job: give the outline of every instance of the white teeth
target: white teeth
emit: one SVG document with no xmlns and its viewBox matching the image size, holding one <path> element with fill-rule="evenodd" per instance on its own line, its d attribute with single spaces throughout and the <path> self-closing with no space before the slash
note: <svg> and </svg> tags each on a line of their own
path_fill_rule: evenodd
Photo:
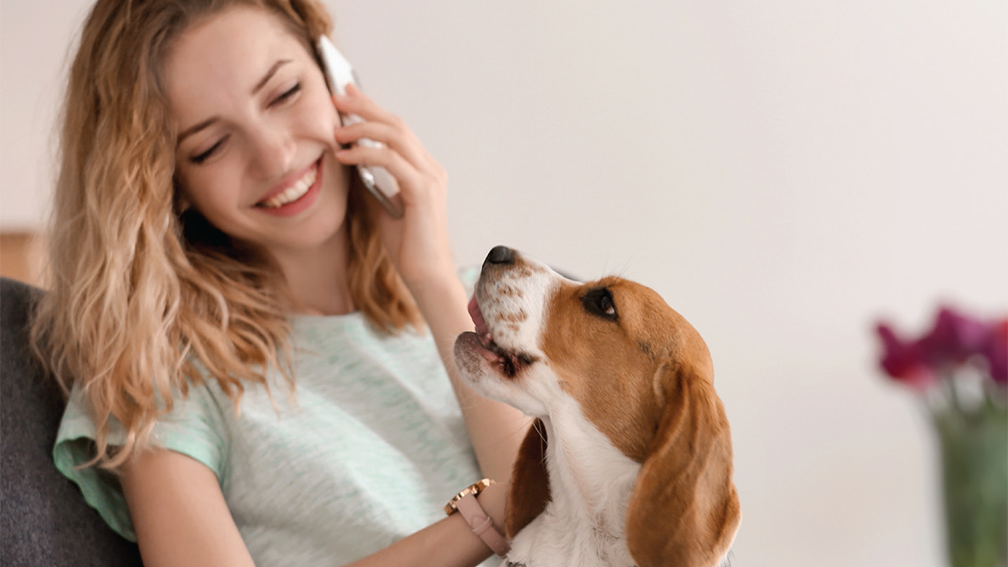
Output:
<svg viewBox="0 0 1008 567">
<path fill-rule="evenodd" d="M 305 194 L 315 181 L 317 173 L 317 167 L 312 167 L 304 176 L 282 192 L 260 203 L 260 205 L 269 208 L 277 208 L 300 199 Z"/>
</svg>

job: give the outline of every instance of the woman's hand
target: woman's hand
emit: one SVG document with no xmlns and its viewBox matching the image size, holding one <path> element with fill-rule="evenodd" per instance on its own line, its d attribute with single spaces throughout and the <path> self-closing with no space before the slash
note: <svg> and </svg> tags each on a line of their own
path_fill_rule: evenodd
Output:
<svg viewBox="0 0 1008 567">
<path fill-rule="evenodd" d="M 403 219 L 393 219 L 370 197 L 364 199 L 378 224 L 384 243 L 393 262 L 406 283 L 415 294 L 418 286 L 423 286 L 437 278 L 457 277 L 448 234 L 446 208 L 447 176 L 445 170 L 431 156 L 403 120 L 383 109 L 353 85 L 348 85 L 345 96 L 333 96 L 334 103 L 341 114 L 356 114 L 365 121 L 335 129 L 335 137 L 338 142 L 352 147 L 337 152 L 336 158 L 345 165 L 383 166 L 398 182 L 404 207 Z M 352 144 L 361 138 L 367 138 L 382 143 L 381 148 Z"/>
</svg>

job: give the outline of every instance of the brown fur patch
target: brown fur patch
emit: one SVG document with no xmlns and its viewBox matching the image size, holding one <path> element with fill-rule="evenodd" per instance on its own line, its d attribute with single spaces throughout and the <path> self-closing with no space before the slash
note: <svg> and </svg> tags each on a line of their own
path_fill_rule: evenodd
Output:
<svg viewBox="0 0 1008 567">
<path fill-rule="evenodd" d="M 509 495 L 505 512 L 505 534 L 510 539 L 545 510 L 550 498 L 548 475 L 545 461 L 546 457 L 547 434 L 541 420 L 536 419 L 523 441 L 514 465 Z"/>
</svg>

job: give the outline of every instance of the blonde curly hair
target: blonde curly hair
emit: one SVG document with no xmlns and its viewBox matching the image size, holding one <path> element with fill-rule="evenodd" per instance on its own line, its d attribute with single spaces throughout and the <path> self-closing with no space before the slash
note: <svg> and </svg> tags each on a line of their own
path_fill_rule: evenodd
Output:
<svg viewBox="0 0 1008 567">
<path fill-rule="evenodd" d="M 94 464 L 113 469 L 147 446 L 156 420 L 172 409 L 174 394 L 187 395 L 189 386 L 215 379 L 238 408 L 246 385 L 265 385 L 269 368 L 279 369 L 292 385 L 288 314 L 283 308 L 287 289 L 278 268 L 263 252 L 231 240 L 192 209 L 180 214 L 180 195 L 174 178 L 176 135 L 163 88 L 162 61 L 173 40 L 195 22 L 237 5 L 258 7 L 276 15 L 310 51 L 317 38 L 331 31 L 332 23 L 324 7 L 317 0 L 98 0 L 85 22 L 70 73 L 63 108 L 59 155 L 60 165 L 50 223 L 47 292 L 39 304 L 31 327 L 34 351 L 59 382 L 66 396 L 75 385 L 84 397 L 97 427 Z M 423 324 L 419 311 L 389 259 L 359 197 L 363 191 L 351 190 L 346 219 L 350 245 L 349 280 L 353 304 L 378 328 L 391 333 Z M 113 448 L 108 441 L 111 417 L 121 422 L 126 432 L 125 442 Z M 206 378 L 193 363 L 198 360 L 207 373 Z"/>
</svg>

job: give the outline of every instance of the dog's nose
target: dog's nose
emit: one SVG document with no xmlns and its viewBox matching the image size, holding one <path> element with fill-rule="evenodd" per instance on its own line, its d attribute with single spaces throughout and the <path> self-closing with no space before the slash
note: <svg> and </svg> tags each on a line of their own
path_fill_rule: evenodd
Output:
<svg viewBox="0 0 1008 567">
<path fill-rule="evenodd" d="M 485 264 L 508 265 L 515 263 L 516 254 L 514 250 L 505 246 L 495 246 L 489 253 L 485 260 Z"/>
</svg>

